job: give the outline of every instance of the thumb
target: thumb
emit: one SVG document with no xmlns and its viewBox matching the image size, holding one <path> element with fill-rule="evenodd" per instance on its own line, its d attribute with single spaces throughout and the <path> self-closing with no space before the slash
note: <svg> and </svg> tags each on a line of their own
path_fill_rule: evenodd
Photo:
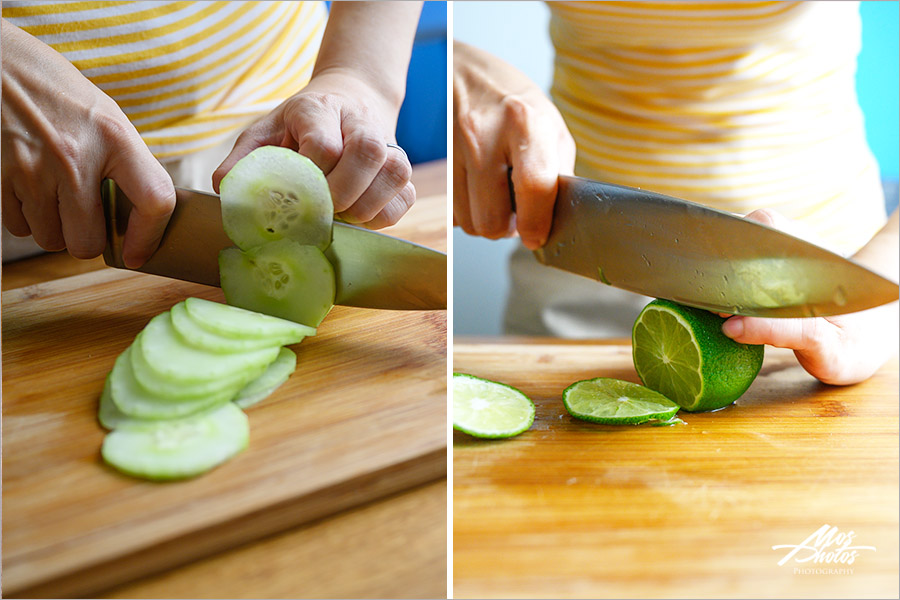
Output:
<svg viewBox="0 0 900 600">
<path fill-rule="evenodd" d="M 836 327 L 824 319 L 814 318 L 767 318 L 734 316 L 726 320 L 722 326 L 722 332 L 728 337 L 739 343 L 759 345 L 764 344 L 782 348 L 787 348 L 801 352 L 814 350 L 828 344 L 831 339 L 837 335 Z"/>
<path fill-rule="evenodd" d="M 123 145 L 123 149 L 116 157 L 106 176 L 113 178 L 132 203 L 133 207 L 130 214 L 123 245 L 123 261 L 128 268 L 139 268 L 156 250 L 175 206 L 175 192 L 173 182 L 168 174 L 139 137 L 130 144 Z"/>
</svg>

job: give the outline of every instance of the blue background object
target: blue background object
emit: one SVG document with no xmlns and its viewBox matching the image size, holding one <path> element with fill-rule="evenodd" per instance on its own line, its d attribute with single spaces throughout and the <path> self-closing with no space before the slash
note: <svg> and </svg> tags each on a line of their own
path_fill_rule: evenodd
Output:
<svg viewBox="0 0 900 600">
<path fill-rule="evenodd" d="M 424 162 L 446 158 L 447 150 L 447 2 L 431 0 L 424 2 L 417 30 L 407 78 L 406 95 L 399 114 L 396 134 L 398 144 L 404 149 L 413 165 Z M 330 1 L 325 3 L 330 10 Z"/>
<path fill-rule="evenodd" d="M 400 110 L 397 131 L 398 144 L 403 147 L 413 164 L 445 158 L 447 151 L 447 3 L 440 1 L 428 1 L 424 4 L 418 27 L 407 79 L 406 98 Z"/>
<path fill-rule="evenodd" d="M 860 7 L 863 31 L 863 43 L 858 62 L 857 79 L 857 92 L 865 117 L 866 133 L 869 144 L 879 163 L 883 177 L 897 179 L 900 165 L 900 136 L 900 80 L 897 75 L 900 71 L 900 47 L 898 33 L 900 26 L 900 2 L 864 1 Z"/>
</svg>

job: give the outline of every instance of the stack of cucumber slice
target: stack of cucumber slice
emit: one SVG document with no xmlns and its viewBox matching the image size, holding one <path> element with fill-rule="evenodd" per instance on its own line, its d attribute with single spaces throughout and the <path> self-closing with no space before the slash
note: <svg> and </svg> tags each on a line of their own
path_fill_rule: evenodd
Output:
<svg viewBox="0 0 900 600">
<path fill-rule="evenodd" d="M 125 473 L 149 479 L 174 479 L 195 476 L 223 462 L 246 447 L 249 433 L 248 421 L 242 410 L 262 400 L 288 379 L 296 367 L 296 355 L 283 345 L 296 344 L 316 330 L 301 324 L 197 298 L 189 298 L 152 319 L 134 341 L 117 359 L 106 380 L 99 407 L 99 422 L 111 431 L 105 438 L 101 453 L 106 462 Z"/>
<path fill-rule="evenodd" d="M 256 149 L 237 162 L 220 183 L 223 224 L 226 233 L 237 247 L 225 249 L 219 255 L 221 287 L 229 304 L 317 327 L 332 308 L 335 296 L 335 276 L 333 266 L 323 253 L 332 240 L 333 207 L 327 180 L 319 168 L 309 159 L 288 148 L 265 146 Z"/>
<path fill-rule="evenodd" d="M 99 407 L 99 423 L 111 431 L 105 438 L 101 452 L 105 461 L 122 472 L 149 479 L 179 479 L 201 474 L 243 450 L 248 443 L 249 423 L 242 410 L 264 399 L 291 376 L 296 367 L 296 355 L 286 347 L 312 334 L 334 305 L 336 274 L 323 252 L 332 240 L 333 207 L 327 181 L 312 161 L 287 148 L 267 146 L 256 149 L 236 163 L 220 184 L 224 229 L 237 247 L 225 249 L 219 255 L 221 284 L 228 306 L 191 297 L 152 319 L 117 360 L 106 381 Z"/>
</svg>

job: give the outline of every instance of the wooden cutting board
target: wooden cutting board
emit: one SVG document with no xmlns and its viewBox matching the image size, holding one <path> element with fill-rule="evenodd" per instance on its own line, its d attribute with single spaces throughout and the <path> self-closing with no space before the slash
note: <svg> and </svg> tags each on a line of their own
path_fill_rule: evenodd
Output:
<svg viewBox="0 0 900 600">
<path fill-rule="evenodd" d="M 761 374 L 737 404 L 714 413 L 679 415 L 687 424 L 667 427 L 595 425 L 569 417 L 560 398 L 565 387 L 577 380 L 602 376 L 636 381 L 628 340 L 606 344 L 583 342 L 497 342 L 455 338 L 452 368 L 517 386 L 536 401 L 534 427 L 518 437 L 503 441 L 478 440 L 456 432 L 453 445 L 453 553 L 454 597 L 727 598 L 898 597 L 898 363 L 895 357 L 868 382 L 850 387 L 830 387 L 817 382 L 800 368 L 791 352 L 769 348 Z M 807 550 L 779 565 L 790 549 L 772 550 L 775 545 L 799 545 L 826 524 L 844 533 L 855 532 L 852 545 L 871 546 L 876 550 L 860 550 L 853 564 L 797 562 L 813 554 Z"/>
<path fill-rule="evenodd" d="M 77 597 L 159 571 L 446 475 L 446 312 L 404 312 L 335 307 L 314 336 L 293 347 L 298 357 L 298 370 L 273 396 L 249 410 L 250 447 L 233 460 L 195 480 L 164 484 L 145 482 L 124 476 L 102 464 L 99 452 L 104 433 L 96 421 L 97 402 L 106 375 L 117 356 L 154 315 L 190 295 L 223 302 L 220 289 L 137 273 L 106 269 L 2 293 L 3 372 L 3 595 Z M 406 227 L 422 226 L 416 241 L 440 248 L 444 217 L 443 204 L 424 202 Z"/>
</svg>

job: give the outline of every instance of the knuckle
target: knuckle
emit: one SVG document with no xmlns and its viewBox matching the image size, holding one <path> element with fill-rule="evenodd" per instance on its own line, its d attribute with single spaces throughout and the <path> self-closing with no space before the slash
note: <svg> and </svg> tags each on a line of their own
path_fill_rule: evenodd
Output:
<svg viewBox="0 0 900 600">
<path fill-rule="evenodd" d="M 105 142 L 118 144 L 131 139 L 136 133 L 133 127 L 125 118 L 115 114 L 110 114 L 104 111 L 98 111 L 93 115 L 95 125 L 98 131 Z"/>
<path fill-rule="evenodd" d="M 152 217 L 159 217 L 166 216 L 172 213 L 174 209 L 176 201 L 175 192 L 172 182 L 164 178 L 161 178 L 154 181 L 145 183 L 141 196 L 140 211 L 144 215 Z"/>
<path fill-rule="evenodd" d="M 502 101 L 502 107 L 505 123 L 507 127 L 511 127 L 517 130 L 523 130 L 528 129 L 529 124 L 533 119 L 535 115 L 535 109 L 522 96 L 515 94 L 511 94 L 504 97 Z"/>
<path fill-rule="evenodd" d="M 412 175 L 412 168 L 408 160 L 400 154 L 398 150 L 388 155 L 386 160 L 381 170 L 387 178 L 390 189 L 394 190 L 403 189 L 408 183 Z"/>
<path fill-rule="evenodd" d="M 350 135 L 346 141 L 347 149 L 362 162 L 374 165 L 380 165 L 384 164 L 387 154 L 387 147 L 381 138 L 368 131 Z"/>
<path fill-rule="evenodd" d="M 299 152 L 312 160 L 317 159 L 329 165 L 333 165 L 338 162 L 341 157 L 343 149 L 338 141 L 321 135 L 315 132 L 310 131 L 302 135 L 298 141 Z M 316 165 L 323 169 L 325 165 Z"/>
</svg>

